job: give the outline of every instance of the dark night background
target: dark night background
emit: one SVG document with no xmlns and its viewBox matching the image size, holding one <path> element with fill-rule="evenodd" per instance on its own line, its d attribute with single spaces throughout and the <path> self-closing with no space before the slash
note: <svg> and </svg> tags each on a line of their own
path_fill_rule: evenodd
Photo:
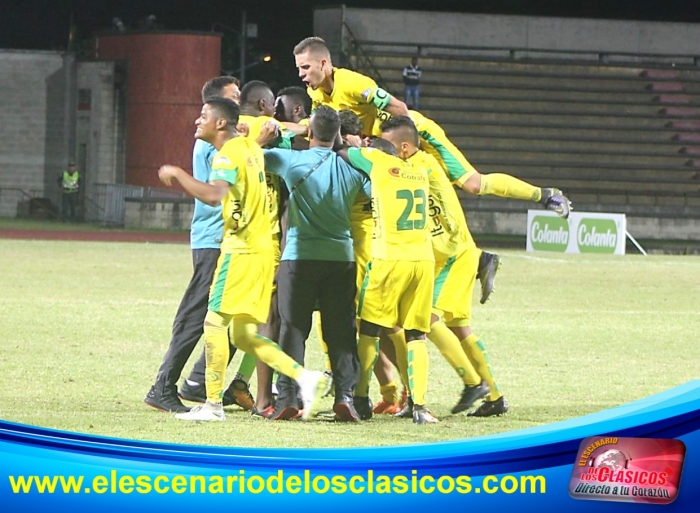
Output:
<svg viewBox="0 0 700 513">
<path fill-rule="evenodd" d="M 264 52 L 270 52 L 273 61 L 247 70 L 245 78 L 267 80 L 275 87 L 298 85 L 291 50 L 298 41 L 312 34 L 312 15 L 314 7 L 344 3 L 329 1 L 289 1 L 153 0 L 132 1 L 120 0 L 98 0 L 14 1 L 2 0 L 0 11 L 0 49 L 66 50 L 72 17 L 78 44 L 86 47 L 94 31 L 111 29 L 113 17 L 119 17 L 126 26 L 134 27 L 148 15 L 156 15 L 156 24 L 164 29 L 210 31 L 215 22 L 239 29 L 241 10 L 246 9 L 249 23 L 258 23 L 258 38 L 250 41 L 249 61 Z M 700 0 L 479 0 L 443 1 L 347 0 L 344 4 L 351 7 L 449 11 L 480 13 L 657 21 L 700 22 Z M 225 70 L 238 68 L 238 52 L 235 33 L 217 27 L 217 31 L 224 33 L 222 48 L 222 66 Z M 416 39 L 425 40 L 427 35 L 417 35 Z"/>
</svg>

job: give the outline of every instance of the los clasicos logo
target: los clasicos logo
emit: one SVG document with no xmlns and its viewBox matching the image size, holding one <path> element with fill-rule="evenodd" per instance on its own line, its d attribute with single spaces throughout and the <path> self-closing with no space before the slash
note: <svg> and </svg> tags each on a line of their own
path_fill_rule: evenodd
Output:
<svg viewBox="0 0 700 513">
<path fill-rule="evenodd" d="M 624 438 L 622 437 L 588 437 L 581 442 L 569 485 L 569 493 L 573 498 L 580 499 L 643 503 L 668 504 L 676 498 L 686 449 L 682 441 L 671 439 Z"/>
</svg>

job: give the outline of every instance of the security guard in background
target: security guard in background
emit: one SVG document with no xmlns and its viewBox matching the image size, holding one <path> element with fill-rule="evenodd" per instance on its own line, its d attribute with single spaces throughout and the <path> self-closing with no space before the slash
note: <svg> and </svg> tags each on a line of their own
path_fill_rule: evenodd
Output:
<svg viewBox="0 0 700 513">
<path fill-rule="evenodd" d="M 78 202 L 79 182 L 80 176 L 73 162 L 70 161 L 68 169 L 64 171 L 61 178 L 62 194 L 62 216 L 64 221 L 76 222 L 76 212 Z"/>
</svg>

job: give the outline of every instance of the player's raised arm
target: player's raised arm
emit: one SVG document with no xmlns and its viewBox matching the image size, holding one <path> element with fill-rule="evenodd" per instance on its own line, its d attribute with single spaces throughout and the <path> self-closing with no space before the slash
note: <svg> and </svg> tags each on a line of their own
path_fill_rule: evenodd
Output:
<svg viewBox="0 0 700 513">
<path fill-rule="evenodd" d="M 205 183 L 196 179 L 179 167 L 171 165 L 162 165 L 158 172 L 160 180 L 166 185 L 171 186 L 174 178 L 185 190 L 188 193 L 197 199 L 211 206 L 217 206 L 225 195 L 229 187 L 228 183 L 220 180 L 216 180 L 210 183 Z"/>
</svg>

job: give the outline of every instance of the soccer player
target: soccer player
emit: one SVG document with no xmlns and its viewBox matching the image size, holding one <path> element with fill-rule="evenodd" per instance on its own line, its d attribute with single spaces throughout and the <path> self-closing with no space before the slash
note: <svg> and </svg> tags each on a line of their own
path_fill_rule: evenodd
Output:
<svg viewBox="0 0 700 513">
<path fill-rule="evenodd" d="M 223 229 L 223 219 L 220 205 L 211 207 L 196 199 L 190 234 L 193 266 L 193 274 L 181 301 L 173 323 L 172 338 L 157 375 L 155 382 L 144 399 L 145 403 L 155 409 L 170 412 L 186 412 L 190 409 L 183 404 L 178 396 L 196 402 L 203 402 L 207 399 L 204 384 L 204 364 L 200 374 L 193 373 L 183 383 L 178 394 L 177 382 L 187 361 L 202 335 L 212 277 L 220 252 L 221 236 Z M 214 77 L 204 84 L 201 92 L 203 101 L 210 96 L 222 96 L 238 102 L 240 98 L 239 83 L 237 78 L 229 76 Z M 202 140 L 196 140 L 193 155 L 193 176 L 200 181 L 207 181 L 211 170 L 211 161 L 216 151 L 214 147 Z M 234 380 L 224 394 L 224 405 L 238 404 L 245 409 L 250 403 L 247 385 Z M 235 351 L 235 347 L 231 345 L 231 356 Z"/>
<path fill-rule="evenodd" d="M 310 121 L 310 149 L 301 151 L 278 149 L 265 150 L 266 170 L 283 178 L 290 192 L 289 207 L 289 225 L 285 249 L 281 260 L 278 278 L 279 288 L 279 305 L 282 322 L 279 343 L 283 350 L 299 362 L 304 362 L 305 342 L 310 332 L 314 307 L 318 304 L 324 326 L 335 387 L 334 411 L 339 421 L 360 421 L 353 405 L 353 390 L 357 382 L 358 366 L 355 315 L 355 283 L 356 273 L 350 231 L 350 208 L 358 191 L 367 184 L 367 177 L 351 167 L 332 150 L 340 125 L 338 114 L 331 108 L 322 106 L 316 110 Z M 279 394 L 272 418 L 287 418 L 296 412 L 296 391 L 289 379 L 281 376 L 277 383 Z"/>
<path fill-rule="evenodd" d="M 424 335 L 430 330 L 430 312 L 433 289 L 433 273 L 434 261 L 427 213 L 429 206 L 428 169 L 411 165 L 383 151 L 396 153 L 392 145 L 382 140 L 372 142 L 384 151 L 371 148 L 350 148 L 341 151 L 354 167 L 368 174 L 371 183 L 372 212 L 375 223 L 372 245 L 372 259 L 367 269 L 359 301 L 360 332 L 358 351 L 360 362 L 360 378 L 355 391 L 355 408 L 362 419 L 372 418 L 372 406 L 369 397 L 369 383 L 379 348 L 379 336 L 382 328 L 392 330 L 399 326 L 405 331 L 408 382 L 414 398 L 412 413 L 414 423 L 423 424 L 437 422 L 426 407 L 428 356 Z"/>
<path fill-rule="evenodd" d="M 374 224 L 372 217 L 371 201 L 363 191 L 359 191 L 351 213 L 351 229 L 355 259 L 357 264 L 357 287 L 358 295 L 356 301 L 359 305 L 359 296 L 365 276 L 366 267 L 371 258 L 372 237 Z M 380 344 L 383 349 L 379 353 L 374 368 L 374 372 L 380 384 L 380 391 L 383 399 L 373 407 L 373 413 L 396 413 L 400 412 L 398 389 L 397 383 L 393 379 L 392 364 L 390 359 L 384 354 L 384 350 L 391 350 L 393 356 L 393 346 L 384 329 L 380 335 Z M 360 147 L 369 145 L 369 138 L 362 138 L 362 124 L 356 113 L 348 109 L 338 111 L 341 125 L 340 132 L 344 143 L 350 146 Z"/>
<path fill-rule="evenodd" d="M 452 182 L 470 194 L 479 195 L 494 195 L 505 198 L 539 202 L 547 209 L 555 212 L 566 219 L 571 209 L 571 203 L 558 188 L 541 188 L 504 173 L 481 174 L 469 162 L 461 152 L 448 138 L 444 131 L 437 123 L 416 111 L 410 110 L 410 116 L 420 134 L 420 149 L 430 154 L 436 158 Z M 500 262 L 499 256 L 483 251 L 480 257 L 478 278 L 481 282 L 482 292 L 480 302 L 485 303 L 493 289 L 493 281 Z M 378 121 L 375 122 L 374 135 L 381 136 L 381 123 L 391 117 L 391 113 L 385 112 L 379 115 Z"/>
<path fill-rule="evenodd" d="M 319 390 L 325 388 L 325 379 L 322 373 L 306 370 L 282 351 L 277 344 L 257 334 L 257 325 L 266 322 L 269 313 L 272 287 L 273 253 L 267 190 L 264 173 L 264 159 L 261 148 L 252 140 L 238 136 L 235 128 L 239 117 L 239 107 L 232 101 L 222 98 L 210 98 L 204 105 L 197 121 L 195 137 L 207 141 L 219 150 L 212 161 L 212 172 L 209 183 L 199 182 L 179 167 L 166 165 L 159 168 L 159 179 L 168 186 L 175 180 L 189 193 L 209 205 L 223 204 L 224 227 L 221 253 L 214 276 L 204 328 L 206 351 L 206 379 L 207 401 L 186 413 L 176 414 L 177 419 L 195 421 L 223 421 L 225 417 L 222 402 L 224 381 L 229 353 L 227 330 L 232 323 L 234 345 L 255 357 L 277 371 L 298 381 L 305 408 L 303 418 L 307 418 L 312 412 Z"/>
<path fill-rule="evenodd" d="M 282 122 L 299 123 L 303 120 L 307 119 L 311 110 L 311 104 L 310 99 L 306 92 L 302 87 L 290 86 L 282 89 L 278 92 L 275 102 L 275 119 Z"/>
<path fill-rule="evenodd" d="M 307 87 L 307 91 L 312 101 L 311 112 L 319 105 L 327 105 L 337 110 L 350 109 L 359 116 L 362 127 L 361 131 L 364 136 L 380 135 L 381 131 L 374 133 L 381 122 L 380 115 L 409 115 L 406 104 L 379 87 L 371 78 L 350 70 L 333 67 L 330 52 L 322 38 L 310 37 L 301 41 L 294 49 L 295 61 L 301 79 Z M 484 251 L 480 258 L 479 277 L 482 287 L 482 303 L 485 303 L 492 291 L 496 272 L 499 266 L 499 256 Z"/>
<path fill-rule="evenodd" d="M 393 144 L 401 158 L 418 167 L 424 167 L 435 171 L 429 173 L 431 233 L 435 263 L 435 278 L 430 332 L 428 336 L 461 378 L 464 386 L 461 396 L 451 413 L 457 413 L 469 409 L 473 403 L 487 394 L 489 390 L 482 382 L 482 378 L 475 368 L 482 365 L 468 343 L 472 293 L 479 262 L 479 251 L 467 227 L 463 210 L 453 187 L 435 159 L 425 152 L 419 150 L 419 137 L 415 126 L 409 117 L 393 117 L 382 124 L 382 137 Z M 393 336 L 392 340 L 397 350 L 396 360 L 406 382 L 405 357 L 399 353 L 402 346 Z M 497 390 L 497 386 L 489 367 L 488 372 L 483 372 Z M 409 404 L 402 416 L 406 416 L 410 408 L 410 397 Z"/>
<path fill-rule="evenodd" d="M 256 141 L 260 137 L 263 127 L 268 123 L 272 123 L 276 127 L 275 138 L 265 143 L 268 147 L 291 148 L 294 140 L 295 134 L 283 127 L 281 123 L 274 119 L 276 99 L 271 89 L 264 81 L 250 81 L 241 89 L 241 114 L 238 122 L 248 126 L 248 133 L 246 137 Z M 275 275 L 280 262 L 282 232 L 281 221 L 286 205 L 286 190 L 281 186 L 279 177 L 273 174 L 265 172 L 270 210 L 269 211 L 272 234 L 272 241 L 274 253 L 274 266 L 273 275 Z M 271 387 L 273 379 L 272 371 L 267 366 L 257 365 L 258 385 L 253 413 L 259 413 L 266 417 L 273 412 L 272 404 L 273 400 Z M 261 334 L 278 342 L 280 334 L 280 317 L 278 307 L 277 287 L 273 286 L 272 306 L 268 322 L 260 328 Z"/>
<path fill-rule="evenodd" d="M 328 105 L 336 110 L 349 109 L 358 115 L 363 126 L 362 133 L 367 136 L 372 135 L 372 130 L 379 111 L 383 110 L 393 115 L 408 115 L 406 104 L 378 86 L 373 79 L 351 70 L 333 67 L 330 52 L 323 39 L 316 37 L 309 37 L 297 44 L 293 51 L 299 76 L 307 88 L 307 92 L 311 99 L 311 114 L 319 105 Z"/>
</svg>

